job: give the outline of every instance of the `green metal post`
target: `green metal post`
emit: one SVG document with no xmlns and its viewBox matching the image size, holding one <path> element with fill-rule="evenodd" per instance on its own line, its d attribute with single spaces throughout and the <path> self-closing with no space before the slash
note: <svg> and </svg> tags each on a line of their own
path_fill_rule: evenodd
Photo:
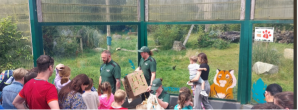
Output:
<svg viewBox="0 0 298 110">
<path fill-rule="evenodd" d="M 32 40 L 33 57 L 34 64 L 35 68 L 37 66 L 36 63 L 37 58 L 41 55 L 43 54 L 43 48 L 42 41 L 42 37 L 40 36 L 41 32 L 41 28 L 38 24 L 37 18 L 36 7 L 36 0 L 29 0 L 29 5 L 30 21 L 31 30 Z"/>
<path fill-rule="evenodd" d="M 147 46 L 147 25 L 145 21 L 145 0 L 140 0 L 140 19 L 139 23 L 140 22 L 138 26 L 138 49 L 139 49 L 143 46 Z M 141 57 L 139 53 L 138 54 L 138 63 Z"/>
<path fill-rule="evenodd" d="M 240 47 L 239 64 L 238 91 L 238 95 L 237 100 L 240 101 L 241 104 L 248 104 L 251 98 L 251 63 L 252 37 L 252 24 L 250 20 L 251 2 L 251 0 L 246 0 L 245 7 L 245 17 L 244 21 L 241 25 L 241 30 Z"/>
</svg>

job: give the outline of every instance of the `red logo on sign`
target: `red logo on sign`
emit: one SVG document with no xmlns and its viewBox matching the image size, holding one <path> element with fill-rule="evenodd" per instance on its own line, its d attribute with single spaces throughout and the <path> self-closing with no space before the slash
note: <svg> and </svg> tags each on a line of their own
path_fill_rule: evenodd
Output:
<svg viewBox="0 0 298 110">
<path fill-rule="evenodd" d="M 270 31 L 265 30 L 264 32 L 263 30 L 263 38 L 269 39 L 267 38 L 271 37 L 271 35 Z"/>
</svg>

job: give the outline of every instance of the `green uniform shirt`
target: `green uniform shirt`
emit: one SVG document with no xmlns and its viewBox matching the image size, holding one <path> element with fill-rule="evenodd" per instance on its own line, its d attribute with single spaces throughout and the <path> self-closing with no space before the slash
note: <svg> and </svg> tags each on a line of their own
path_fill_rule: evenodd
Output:
<svg viewBox="0 0 298 110">
<path fill-rule="evenodd" d="M 121 69 L 119 65 L 115 62 L 112 59 L 110 62 L 106 64 L 102 64 L 100 68 L 101 83 L 105 82 L 109 82 L 111 85 L 112 89 L 112 93 L 114 94 L 116 89 L 116 79 L 120 79 L 121 75 Z"/>
<path fill-rule="evenodd" d="M 156 63 L 155 59 L 150 56 L 145 60 L 145 62 L 143 58 L 140 59 L 140 64 L 139 62 L 142 72 L 143 70 L 143 73 L 145 77 L 146 81 L 148 85 L 149 86 L 151 82 L 151 74 L 152 72 L 156 72 Z"/>
<path fill-rule="evenodd" d="M 162 100 L 163 102 L 167 102 L 168 103 L 168 107 L 165 109 L 169 109 L 169 106 L 170 102 L 169 104 L 170 100 L 170 96 L 164 89 L 160 95 L 159 95 L 158 99 Z"/>
</svg>

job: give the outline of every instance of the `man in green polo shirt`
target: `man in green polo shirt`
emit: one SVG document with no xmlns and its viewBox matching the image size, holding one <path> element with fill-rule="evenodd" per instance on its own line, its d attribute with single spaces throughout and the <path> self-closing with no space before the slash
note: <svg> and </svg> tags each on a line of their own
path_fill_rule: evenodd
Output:
<svg viewBox="0 0 298 110">
<path fill-rule="evenodd" d="M 156 63 L 155 59 L 151 57 L 153 54 L 148 47 L 144 46 L 137 52 L 141 52 L 140 53 L 142 57 L 140 60 L 139 67 L 137 70 L 142 70 L 145 77 L 146 81 L 148 85 L 147 92 L 143 94 L 142 95 L 142 100 L 145 100 L 146 96 L 148 98 L 150 93 L 149 93 L 151 90 L 152 82 L 155 78 L 156 74 Z"/>
<path fill-rule="evenodd" d="M 158 96 L 157 100 L 161 107 L 163 107 L 165 109 L 169 109 L 170 96 L 162 87 L 162 79 L 160 78 L 155 78 L 157 79 L 153 80 L 152 84 L 152 88 L 151 88 L 154 95 L 154 92 L 157 98 Z"/>
<path fill-rule="evenodd" d="M 105 62 L 101 65 L 100 69 L 100 73 L 99 84 L 103 83 L 104 82 L 109 82 L 112 88 L 112 93 L 114 94 L 116 90 L 120 88 L 120 84 L 121 70 L 120 66 L 114 61 L 111 58 L 111 53 L 107 50 L 106 50 L 102 52 L 101 57 L 103 62 Z"/>
</svg>

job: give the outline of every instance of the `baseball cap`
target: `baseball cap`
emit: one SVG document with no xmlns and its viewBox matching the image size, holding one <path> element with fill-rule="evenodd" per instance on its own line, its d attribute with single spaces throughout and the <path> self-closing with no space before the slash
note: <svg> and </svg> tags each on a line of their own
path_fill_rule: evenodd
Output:
<svg viewBox="0 0 298 110">
<path fill-rule="evenodd" d="M 162 85 L 162 81 L 158 78 L 157 78 L 153 80 L 151 90 L 155 91 Z"/>
<path fill-rule="evenodd" d="M 150 49 L 148 47 L 144 46 L 142 46 L 140 50 L 137 51 L 140 52 L 150 52 Z"/>
</svg>

